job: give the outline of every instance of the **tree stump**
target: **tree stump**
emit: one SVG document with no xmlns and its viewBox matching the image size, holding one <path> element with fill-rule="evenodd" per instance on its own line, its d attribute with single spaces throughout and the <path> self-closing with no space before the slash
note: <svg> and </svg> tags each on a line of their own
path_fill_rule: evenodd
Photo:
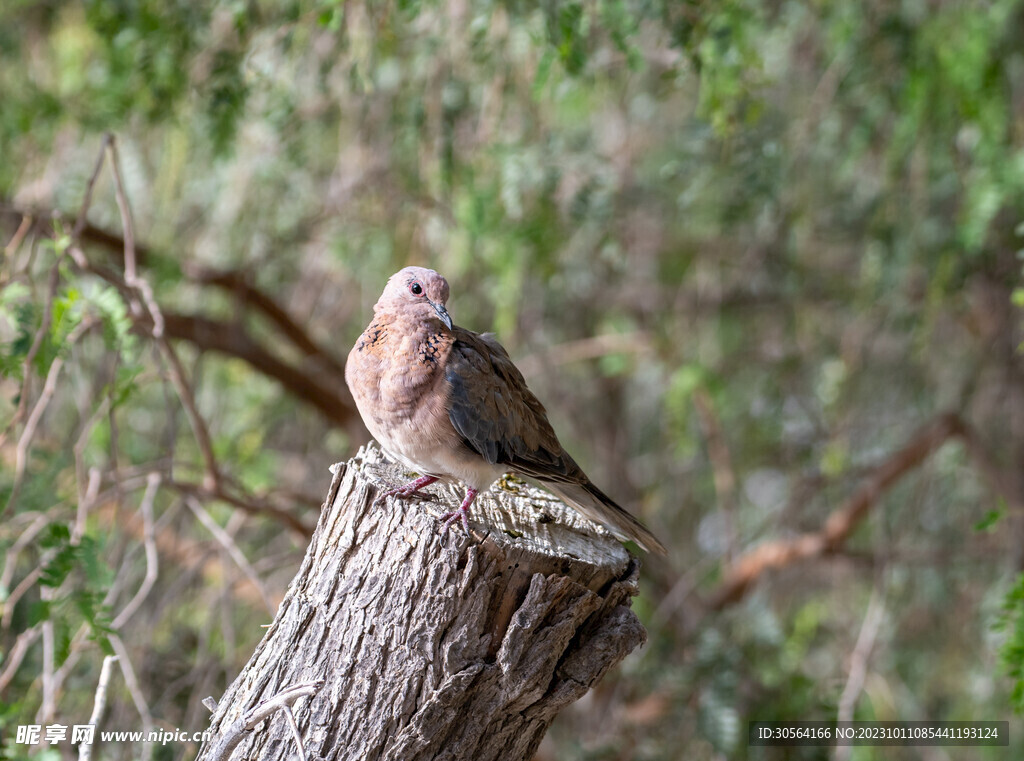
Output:
<svg viewBox="0 0 1024 761">
<path fill-rule="evenodd" d="M 474 502 L 471 538 L 454 528 L 443 541 L 436 519 L 443 505 L 459 505 L 462 494 L 457 486 L 437 484 L 425 490 L 439 500 L 374 499 L 381 492 L 408 481 L 410 476 L 369 445 L 347 463 L 338 465 L 319 523 L 303 562 L 261 644 L 217 705 L 211 725 L 213 739 L 199 751 L 201 761 L 236 759 L 376 759 L 525 760 L 531 758 L 557 711 L 584 695 L 613 665 L 646 640 L 646 632 L 628 605 L 637 591 L 639 563 L 622 545 L 549 494 L 520 482 L 503 481 Z"/>
</svg>

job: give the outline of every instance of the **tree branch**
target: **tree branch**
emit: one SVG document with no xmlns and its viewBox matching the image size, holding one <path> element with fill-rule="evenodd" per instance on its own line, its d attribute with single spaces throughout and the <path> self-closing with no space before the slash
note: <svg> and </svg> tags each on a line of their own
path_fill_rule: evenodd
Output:
<svg viewBox="0 0 1024 761">
<path fill-rule="evenodd" d="M 248 334 L 238 321 L 229 323 L 202 316 L 163 313 L 163 330 L 168 337 L 191 342 L 202 351 L 213 351 L 244 360 L 255 370 L 278 381 L 287 391 L 315 407 L 336 427 L 361 430 L 361 424 L 345 385 L 338 380 L 333 383 L 319 381 L 304 368 L 296 367 L 280 359 Z M 244 272 L 220 271 L 196 265 L 185 264 L 185 276 L 198 284 L 216 287 L 236 295 L 244 305 L 249 306 L 269 320 L 291 344 L 320 370 L 330 373 L 328 380 L 344 378 L 344 363 L 315 342 L 296 320 L 270 296 L 252 284 Z M 128 260 L 125 256 L 126 239 L 85 223 L 76 239 L 100 246 L 116 256 L 127 268 Z M 116 287 L 128 299 L 134 295 L 128 283 L 113 269 L 92 261 L 85 263 L 84 256 L 76 256 L 76 263 Z M 133 241 L 135 264 L 143 267 L 152 256 L 150 249 Z M 132 317 L 143 331 L 151 335 L 155 327 L 148 315 L 132 313 Z M 6 203 L 0 210 L 22 214 L 21 208 Z M 42 218 L 43 212 L 31 212 L 37 217 Z"/>
<path fill-rule="evenodd" d="M 952 437 L 964 434 L 965 426 L 957 415 L 951 413 L 942 415 L 916 432 L 905 446 L 875 468 L 860 487 L 840 507 L 833 511 L 819 531 L 802 534 L 794 539 L 770 541 L 756 547 L 742 555 L 726 569 L 723 581 L 710 599 L 709 605 L 714 609 L 720 609 L 740 600 L 764 572 L 778 569 L 837 550 L 844 543 L 886 490 L 893 486 L 902 476 L 919 465 Z"/>
<path fill-rule="evenodd" d="M 252 306 L 266 317 L 306 356 L 314 359 L 342 377 L 344 373 L 344 365 L 314 342 L 307 332 L 271 297 L 253 285 L 245 273 L 234 270 L 221 271 L 190 264 L 185 264 L 185 273 L 193 281 L 201 284 L 217 286 L 235 295 L 247 306 Z"/>
<path fill-rule="evenodd" d="M 343 370 L 328 384 L 286 363 L 268 351 L 256 341 L 238 324 L 229 324 L 204 317 L 166 312 L 164 316 L 166 333 L 170 337 L 189 341 L 203 351 L 214 351 L 243 360 L 256 370 L 276 380 L 287 390 L 300 399 L 317 408 L 330 422 L 339 427 L 350 427 L 356 422 L 354 407 L 343 381 Z"/>
<path fill-rule="evenodd" d="M 209 755 L 210 761 L 226 761 L 234 750 L 246 736 L 254 730 L 258 724 L 278 710 L 288 710 L 299 698 L 314 695 L 323 684 L 322 679 L 292 686 L 284 689 L 276 695 L 247 711 L 226 729 Z M 304 757 L 304 751 L 300 738 L 296 737 L 300 752 Z"/>
</svg>

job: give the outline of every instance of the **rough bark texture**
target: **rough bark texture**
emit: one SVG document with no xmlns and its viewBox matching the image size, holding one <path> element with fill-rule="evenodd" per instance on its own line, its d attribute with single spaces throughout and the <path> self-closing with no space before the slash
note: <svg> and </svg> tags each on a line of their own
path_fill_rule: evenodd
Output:
<svg viewBox="0 0 1024 761">
<path fill-rule="evenodd" d="M 308 759 L 440 759 L 476 761 L 530 759 L 557 711 L 580 697 L 629 652 L 645 641 L 645 631 L 628 605 L 637 588 L 638 562 L 617 542 L 543 491 L 519 483 L 496 486 L 474 504 L 471 539 L 455 530 L 442 542 L 435 517 L 443 506 L 457 506 L 462 496 L 456 487 L 438 484 L 425 490 L 440 501 L 373 500 L 379 492 L 405 482 L 409 476 L 369 446 L 348 463 L 338 465 L 325 507 L 305 558 L 269 630 L 245 668 L 222 697 L 211 724 L 216 739 L 200 749 L 199 760 L 296 758 L 297 747 L 284 710 L 274 713 L 250 730 L 240 728 L 262 714 L 252 710 L 295 685 L 313 693 L 291 704 Z M 233 727 L 245 735 L 232 751 L 224 752 Z"/>
</svg>

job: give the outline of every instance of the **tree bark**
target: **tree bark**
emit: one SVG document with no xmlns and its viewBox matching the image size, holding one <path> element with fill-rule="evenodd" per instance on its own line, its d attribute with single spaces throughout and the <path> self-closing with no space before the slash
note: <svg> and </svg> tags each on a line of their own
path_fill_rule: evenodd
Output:
<svg viewBox="0 0 1024 761">
<path fill-rule="evenodd" d="M 443 540 L 436 519 L 442 505 L 459 505 L 460 487 L 438 484 L 426 489 L 441 502 L 374 498 L 381 492 L 410 479 L 371 445 L 346 464 L 337 465 L 324 510 L 304 560 L 261 644 L 216 707 L 211 726 L 213 738 L 198 753 L 202 761 L 237 759 L 375 759 L 524 760 L 531 758 L 557 711 L 584 695 L 606 672 L 646 639 L 646 632 L 628 605 L 637 591 L 639 564 L 619 543 L 547 493 L 521 483 L 503 481 L 477 499 L 472 509 L 471 538 L 454 528 Z"/>
</svg>

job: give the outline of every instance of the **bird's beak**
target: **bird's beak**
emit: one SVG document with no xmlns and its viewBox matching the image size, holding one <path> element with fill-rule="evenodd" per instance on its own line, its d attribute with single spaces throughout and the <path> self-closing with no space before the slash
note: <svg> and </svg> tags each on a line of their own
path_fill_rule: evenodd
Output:
<svg viewBox="0 0 1024 761">
<path fill-rule="evenodd" d="M 450 331 L 452 328 L 452 320 L 444 305 L 439 303 L 429 302 L 436 312 L 438 316 Z"/>
</svg>

